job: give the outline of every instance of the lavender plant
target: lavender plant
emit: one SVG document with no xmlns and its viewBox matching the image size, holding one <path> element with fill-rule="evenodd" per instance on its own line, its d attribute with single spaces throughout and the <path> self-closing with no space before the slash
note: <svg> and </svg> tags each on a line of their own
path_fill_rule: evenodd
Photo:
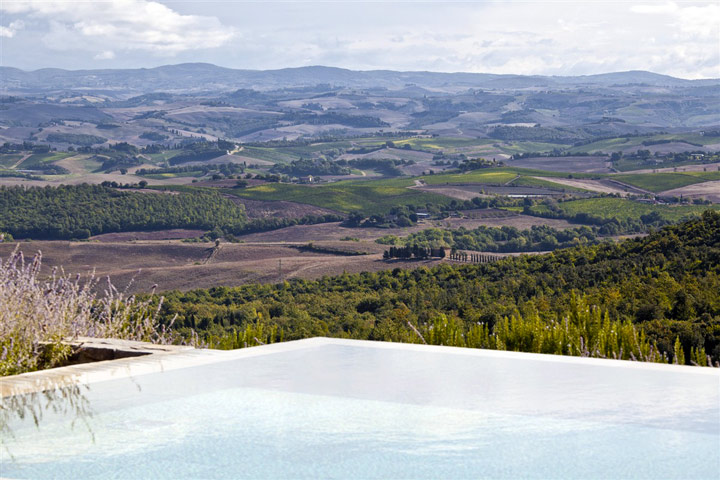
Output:
<svg viewBox="0 0 720 480">
<path fill-rule="evenodd" d="M 79 275 L 74 277 L 54 268 L 49 276 L 41 276 L 42 255 L 40 251 L 28 262 L 17 247 L 7 259 L 0 258 L 0 376 L 11 375 L 61 365 L 72 353 L 72 347 L 66 342 L 80 336 L 116 338 L 166 344 L 176 342 L 179 338 L 171 329 L 159 324 L 156 318 L 163 301 L 162 297 L 156 302 L 152 295 L 143 300 L 119 291 L 108 281 L 103 295 L 96 294 L 99 281 L 94 275 L 83 281 Z"/>
</svg>

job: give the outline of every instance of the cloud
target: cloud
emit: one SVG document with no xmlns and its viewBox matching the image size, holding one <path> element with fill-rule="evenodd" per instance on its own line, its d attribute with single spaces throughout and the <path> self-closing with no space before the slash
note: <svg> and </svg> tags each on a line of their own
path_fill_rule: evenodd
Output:
<svg viewBox="0 0 720 480">
<path fill-rule="evenodd" d="M 654 14 L 673 13 L 677 12 L 679 8 L 677 4 L 673 2 L 666 2 L 662 4 L 646 4 L 636 5 L 632 6 L 630 10 L 635 13 L 648 14 Z"/>
<path fill-rule="evenodd" d="M 49 29 L 43 36 L 44 45 L 51 50 L 70 50 L 99 51 L 98 57 L 107 58 L 107 52 L 122 51 L 138 51 L 170 56 L 187 51 L 220 47 L 230 41 L 237 34 L 234 29 L 223 26 L 216 17 L 193 15 L 183 15 L 158 2 L 141 0 L 81 1 L 27 1 L 5 0 L 0 5 L 0 10 L 12 15 L 23 15 L 33 19 L 47 22 Z"/>
<path fill-rule="evenodd" d="M 0 37 L 13 38 L 18 31 L 24 28 L 24 22 L 20 20 L 15 20 L 17 21 L 12 22 L 6 27 L 4 26 L 0 26 Z"/>
<path fill-rule="evenodd" d="M 0 31 L 2 35 L 14 34 L 1 45 L 4 62 L 26 68 L 57 66 L 68 68 L 94 68 L 99 59 L 114 67 L 156 66 L 161 64 L 204 61 L 237 68 L 269 69 L 310 65 L 326 65 L 357 69 L 424 70 L 556 75 L 579 75 L 628 70 L 646 70 L 687 78 L 719 77 L 720 65 L 720 4 L 716 1 L 619 0 L 607 2 L 576 0 L 442 2 L 429 0 L 420 2 L 298 1 L 266 2 L 231 0 L 199 2 L 178 2 L 167 0 L 26 1 L 0 0 L 4 21 L 25 20 L 25 26 L 20 33 Z"/>
<path fill-rule="evenodd" d="M 115 54 L 114 52 L 110 50 L 106 50 L 94 56 L 94 59 L 99 60 L 110 60 L 115 58 Z"/>
</svg>

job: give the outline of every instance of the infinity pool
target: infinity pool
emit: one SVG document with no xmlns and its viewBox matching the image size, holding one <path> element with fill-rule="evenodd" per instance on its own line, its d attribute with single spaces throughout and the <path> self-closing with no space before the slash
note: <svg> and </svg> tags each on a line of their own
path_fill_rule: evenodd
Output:
<svg viewBox="0 0 720 480">
<path fill-rule="evenodd" d="M 313 339 L 228 352 L 195 352 L 95 366 L 102 373 L 80 377 L 79 386 L 6 397 L 3 402 L 5 420 L 0 476 L 10 478 L 468 478 L 716 478 L 720 469 L 720 373 L 717 369 L 651 365 L 637 363 L 465 349 L 326 339 Z M 132 369 L 133 362 L 145 362 L 145 370 Z M 36 425 L 31 412 L 40 417 Z"/>
</svg>

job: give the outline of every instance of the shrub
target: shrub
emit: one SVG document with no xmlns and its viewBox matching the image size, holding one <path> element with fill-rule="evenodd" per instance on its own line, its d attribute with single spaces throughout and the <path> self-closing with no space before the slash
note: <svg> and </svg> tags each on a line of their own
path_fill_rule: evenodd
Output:
<svg viewBox="0 0 720 480">
<path fill-rule="evenodd" d="M 17 248 L 6 260 L 0 259 L 0 376 L 17 374 L 60 365 L 73 353 L 66 341 L 82 336 L 126 339 L 167 344 L 178 340 L 176 334 L 171 330 L 159 325 L 156 316 L 163 301 L 162 297 L 157 301 L 151 296 L 143 301 L 120 292 L 108 281 L 103 297 L 96 294 L 99 280 L 91 276 L 87 281 L 81 281 L 79 275 L 74 278 L 56 269 L 45 279 L 40 273 L 42 258 L 39 251 L 29 263 L 25 261 L 23 254 Z"/>
</svg>

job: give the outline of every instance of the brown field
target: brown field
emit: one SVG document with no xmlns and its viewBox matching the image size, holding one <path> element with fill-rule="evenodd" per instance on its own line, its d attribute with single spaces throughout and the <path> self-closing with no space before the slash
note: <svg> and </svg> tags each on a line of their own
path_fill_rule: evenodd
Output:
<svg viewBox="0 0 720 480">
<path fill-rule="evenodd" d="M 700 183 L 666 191 L 661 193 L 661 195 L 670 196 L 681 196 L 687 198 L 702 198 L 716 203 L 720 203 L 720 181 L 710 181 L 706 182 Z"/>
<path fill-rule="evenodd" d="M 98 286 L 101 291 L 105 286 L 104 279 L 108 276 L 117 288 L 133 293 L 149 292 L 155 284 L 158 291 L 175 290 L 187 290 L 217 286 L 236 286 L 249 283 L 272 283 L 293 278 L 315 279 L 323 276 L 366 271 L 377 271 L 395 267 L 412 268 L 437 264 L 440 260 L 401 262 L 384 262 L 381 253 L 353 256 L 306 252 L 288 245 L 259 245 L 223 244 L 213 256 L 213 244 L 185 244 L 174 242 L 115 243 L 67 242 L 63 241 L 21 242 L 20 249 L 29 258 L 39 250 L 43 253 L 43 268 L 48 274 L 52 267 L 63 267 L 66 273 L 88 276 L 94 269 L 96 278 L 104 280 Z M 0 244 L 0 257 L 5 257 L 15 248 L 15 244 Z"/>
<path fill-rule="evenodd" d="M 612 183 L 604 180 L 578 179 L 572 179 L 549 177 L 532 177 L 541 180 L 549 181 L 573 187 L 602 193 L 617 194 L 624 196 L 628 195 L 628 189 L 625 189 L 616 183 Z"/>
<path fill-rule="evenodd" d="M 297 218 L 309 215 L 339 214 L 339 212 L 324 208 L 311 205 L 287 201 L 264 201 L 254 200 L 236 197 L 231 195 L 226 197 L 237 203 L 245 205 L 246 213 L 249 218 L 267 218 L 271 217 L 284 218 Z"/>
<path fill-rule="evenodd" d="M 148 292 L 156 284 L 159 291 L 176 289 L 185 290 L 218 286 L 235 286 L 250 283 L 272 283 L 291 278 L 315 279 L 327 275 L 382 270 L 392 268 L 413 268 L 438 264 L 440 260 L 418 261 L 383 261 L 382 254 L 386 247 L 373 242 L 379 237 L 390 234 L 404 236 L 430 227 L 473 228 L 482 225 L 501 226 L 506 225 L 522 228 L 545 224 L 558 228 L 572 227 L 568 222 L 513 214 L 497 218 L 508 213 L 489 210 L 476 212 L 478 218 L 449 218 L 441 221 L 425 222 L 409 228 L 382 229 L 374 228 L 345 228 L 336 223 L 313 225 L 300 225 L 274 231 L 245 235 L 240 238 L 243 243 L 222 243 L 218 249 L 211 243 L 186 243 L 165 238 L 184 236 L 196 236 L 200 231 L 180 229 L 157 232 L 131 232 L 100 235 L 89 242 L 45 241 L 19 242 L 19 248 L 28 257 L 42 251 L 44 272 L 49 273 L 53 267 L 62 267 L 66 273 L 88 276 L 94 271 L 96 278 L 109 278 L 116 287 L 132 292 Z M 16 243 L 0 244 L 0 259 L 13 252 Z M 306 249 L 311 242 L 316 250 Z M 329 253 L 317 250 L 330 250 L 338 253 Z M 348 237 L 359 241 L 341 240 Z M 104 282 L 98 286 L 102 290 L 105 286 Z"/>
<path fill-rule="evenodd" d="M 146 231 L 124 232 L 102 234 L 91 237 L 91 240 L 108 243 L 136 241 L 185 239 L 188 238 L 195 238 L 204 234 L 205 230 L 191 229 L 170 229 L 158 231 Z"/>
<path fill-rule="evenodd" d="M 356 238 L 362 241 L 372 241 L 386 235 L 406 236 L 430 228 L 464 228 L 473 229 L 483 225 L 488 226 L 511 226 L 520 229 L 526 229 L 535 226 L 546 225 L 559 229 L 573 228 L 574 225 L 564 220 L 542 218 L 505 212 L 502 216 L 493 209 L 485 210 L 496 216 L 483 216 L 476 212 L 482 212 L 483 210 L 472 210 L 467 212 L 475 218 L 451 218 L 421 222 L 414 226 L 402 228 L 350 228 L 342 227 L 339 222 L 328 223 L 313 225 L 298 225 L 276 230 L 245 235 L 238 237 L 242 241 L 249 243 L 276 243 L 291 242 L 300 243 L 338 241 L 347 237 Z M 356 242 L 345 242 L 351 244 Z"/>
</svg>

